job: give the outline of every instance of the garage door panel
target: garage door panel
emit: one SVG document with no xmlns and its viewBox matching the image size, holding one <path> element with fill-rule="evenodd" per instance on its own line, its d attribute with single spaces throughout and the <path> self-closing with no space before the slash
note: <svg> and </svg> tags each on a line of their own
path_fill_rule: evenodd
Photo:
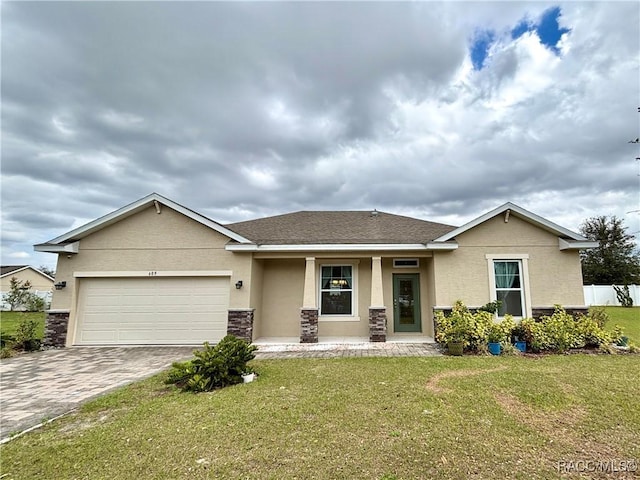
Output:
<svg viewBox="0 0 640 480">
<path fill-rule="evenodd" d="M 74 344 L 97 345 L 124 344 L 201 344 L 205 341 L 216 342 L 226 335 L 229 297 L 229 279 L 225 277 L 202 277 L 146 278 L 87 278 L 80 281 L 76 334 Z"/>
</svg>

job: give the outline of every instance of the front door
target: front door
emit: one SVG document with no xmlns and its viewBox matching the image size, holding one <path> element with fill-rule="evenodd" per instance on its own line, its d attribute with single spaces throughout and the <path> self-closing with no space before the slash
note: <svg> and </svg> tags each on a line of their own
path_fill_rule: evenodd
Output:
<svg viewBox="0 0 640 480">
<path fill-rule="evenodd" d="M 419 274 L 393 274 L 393 281 L 394 322 L 394 332 L 421 332 Z"/>
</svg>

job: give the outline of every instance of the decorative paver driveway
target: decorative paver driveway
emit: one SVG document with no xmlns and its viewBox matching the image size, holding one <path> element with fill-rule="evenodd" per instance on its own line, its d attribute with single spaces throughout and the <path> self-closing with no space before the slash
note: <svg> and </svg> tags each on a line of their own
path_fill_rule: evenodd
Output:
<svg viewBox="0 0 640 480">
<path fill-rule="evenodd" d="M 161 347 L 103 348 L 76 347 L 64 349 L 43 351 L 18 356 L 0 361 L 0 436 L 3 440 L 13 434 L 65 413 L 75 408 L 81 403 L 115 388 L 152 375 L 168 367 L 172 362 L 192 357 L 193 347 Z"/>
<path fill-rule="evenodd" d="M 191 358 L 194 347 L 75 347 L 31 353 L 0 361 L 0 438 L 5 439 L 16 433 L 32 427 L 70 411 L 82 403 L 121 386 L 150 376 L 170 366 L 172 362 Z M 361 357 L 376 356 L 384 357 L 407 356 L 436 356 L 441 354 L 433 344 L 427 344 L 389 343 L 313 344 L 283 344 L 259 345 L 256 359 Z"/>
</svg>

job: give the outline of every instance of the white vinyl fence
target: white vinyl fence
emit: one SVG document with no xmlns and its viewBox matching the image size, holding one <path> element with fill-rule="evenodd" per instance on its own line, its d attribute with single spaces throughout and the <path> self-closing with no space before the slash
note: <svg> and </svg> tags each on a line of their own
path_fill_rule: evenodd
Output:
<svg viewBox="0 0 640 480">
<path fill-rule="evenodd" d="M 583 285 L 584 292 L 585 304 L 589 306 L 592 305 L 601 305 L 620 306 L 613 286 L 605 285 Z M 640 305 L 640 285 L 629 285 L 629 292 L 635 306 Z"/>
<path fill-rule="evenodd" d="M 48 308 L 51 303 L 52 297 L 53 292 L 50 290 L 46 291 L 42 291 L 34 290 L 33 293 L 44 299 L 45 303 L 45 308 Z M 0 292 L 0 311 L 8 311 L 12 308 L 10 304 L 2 300 L 6 294 L 10 292 Z"/>
</svg>

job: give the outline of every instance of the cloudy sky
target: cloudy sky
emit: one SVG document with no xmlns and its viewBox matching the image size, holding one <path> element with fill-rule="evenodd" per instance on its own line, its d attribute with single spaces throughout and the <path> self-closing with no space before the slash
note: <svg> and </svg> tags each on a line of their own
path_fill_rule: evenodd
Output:
<svg viewBox="0 0 640 480">
<path fill-rule="evenodd" d="M 155 191 L 222 223 L 300 210 L 373 209 L 460 225 L 508 200 L 575 231 L 586 217 L 614 214 L 624 219 L 631 233 L 640 229 L 640 201 L 640 144 L 627 143 L 640 134 L 640 4 L 636 2 L 271 3 L 165 2 L 5 2 L 1 3 L 2 37 L 2 194 L 2 264 L 55 265 L 55 255 L 34 253 L 32 244 L 43 242 Z"/>
</svg>

